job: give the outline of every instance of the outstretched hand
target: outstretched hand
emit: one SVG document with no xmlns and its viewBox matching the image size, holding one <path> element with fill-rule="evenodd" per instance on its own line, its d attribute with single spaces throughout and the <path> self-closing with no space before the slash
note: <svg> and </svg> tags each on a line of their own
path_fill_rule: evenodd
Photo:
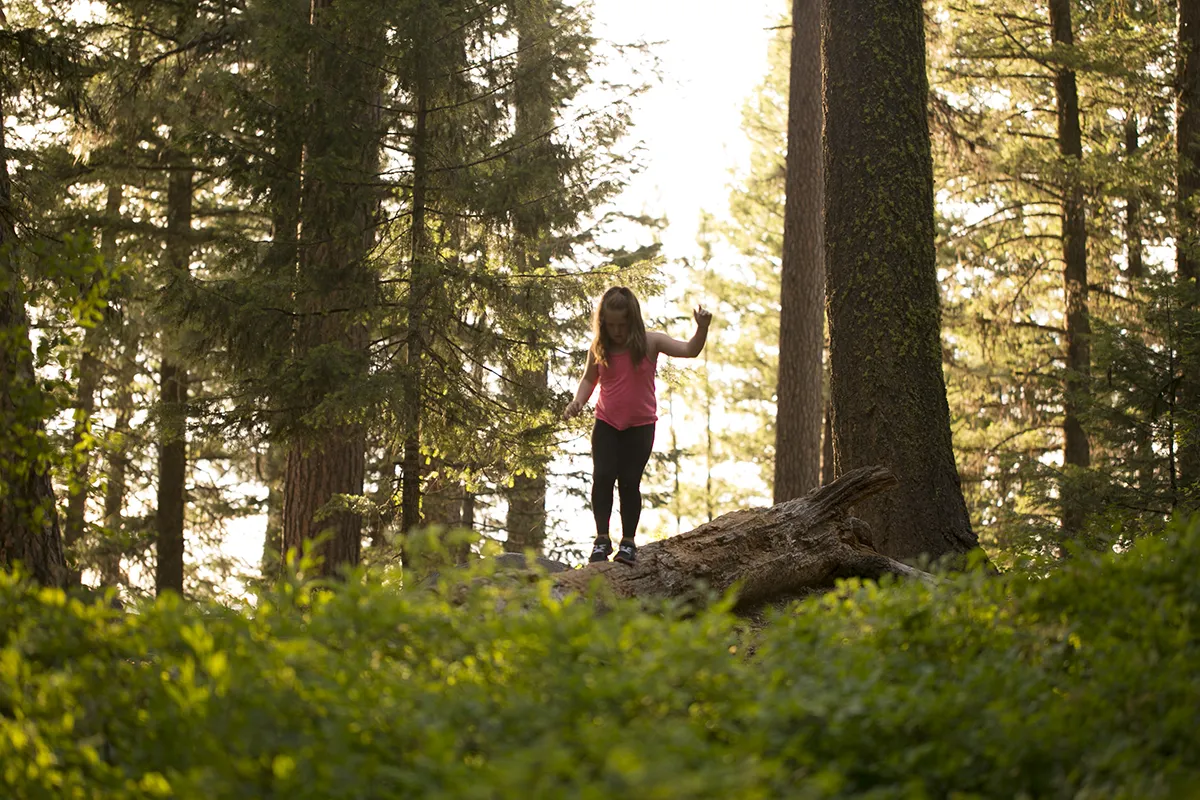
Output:
<svg viewBox="0 0 1200 800">
<path fill-rule="evenodd" d="M 699 305 L 694 312 L 694 317 L 698 326 L 702 328 L 707 328 L 710 324 L 712 320 L 712 313 Z"/>
</svg>

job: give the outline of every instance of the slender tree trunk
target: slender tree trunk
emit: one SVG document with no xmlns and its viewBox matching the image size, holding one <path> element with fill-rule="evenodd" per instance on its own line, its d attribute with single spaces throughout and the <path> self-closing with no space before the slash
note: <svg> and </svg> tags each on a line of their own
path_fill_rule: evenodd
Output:
<svg viewBox="0 0 1200 800">
<path fill-rule="evenodd" d="M 941 358 L 940 309 L 936 275 L 932 161 L 928 130 L 923 11 L 921 0 L 824 0 L 826 225 L 825 230 L 834 444 L 837 474 L 875 464 L 889 468 L 900 481 L 897 491 L 861 504 L 858 514 L 870 525 L 874 549 L 894 558 L 963 553 L 976 547 L 954 460 Z"/>
<path fill-rule="evenodd" d="M 1067 176 L 1063 191 L 1063 213 L 1062 220 L 1064 268 L 1063 275 L 1066 304 L 1067 373 L 1064 402 L 1064 464 L 1066 476 L 1062 490 L 1063 517 L 1062 522 L 1064 537 L 1073 538 L 1081 533 L 1085 514 L 1084 499 L 1077 488 L 1072 488 L 1071 473 L 1073 469 L 1087 469 L 1090 465 L 1090 446 L 1081 419 L 1082 407 L 1090 381 L 1090 325 L 1088 315 L 1088 299 L 1085 204 L 1082 185 L 1078 172 L 1082 157 L 1079 108 L 1075 71 L 1060 67 L 1055 78 L 1059 150 L 1066 164 Z M 1073 48 L 1073 33 L 1069 0 L 1049 0 L 1053 44 L 1068 49 Z"/>
<path fill-rule="evenodd" d="M 273 442 L 268 445 L 258 477 L 266 486 L 268 491 L 266 521 L 262 556 L 260 562 L 260 571 L 264 578 L 274 578 L 278 576 L 284 548 L 283 535 L 284 503 L 284 483 L 286 448 L 277 442 Z"/>
<path fill-rule="evenodd" d="M 91 447 L 86 444 L 86 437 L 91 434 L 91 423 L 95 408 L 95 396 L 104 377 L 103 362 L 97 353 L 103 346 L 106 335 L 106 323 L 101 323 L 89 328 L 84 335 L 74 411 L 75 419 L 72 434 L 72 470 L 64 528 L 64 545 L 69 555 L 86 532 L 86 510 L 91 478 Z M 116 236 L 110 224 L 119 217 L 124 188 L 119 183 L 108 186 L 104 214 L 107 223 L 100 236 L 100 253 L 110 268 L 116 261 Z M 77 566 L 71 570 L 69 581 L 74 584 L 80 583 L 81 571 Z"/>
<path fill-rule="evenodd" d="M 821 25 L 821 0 L 793 0 L 789 96 L 786 194 L 781 279 L 781 299 L 775 459 L 774 502 L 779 503 L 802 495 L 820 483 L 822 397 L 821 358 L 824 336 L 823 170 L 821 140 L 822 124 Z"/>
<path fill-rule="evenodd" d="M 548 93 L 551 80 L 550 11 L 545 0 L 514 0 L 511 6 L 518 34 L 518 60 L 514 86 L 515 132 L 521 148 L 516 155 L 517 161 L 530 165 L 530 175 L 538 168 L 538 162 L 549 158 L 548 138 L 553 130 L 554 116 Z M 534 455 L 532 474 L 517 474 L 507 495 L 508 502 L 506 552 L 534 551 L 538 556 L 543 553 L 546 535 L 547 458 L 543 452 Z M 539 242 L 546 231 L 546 217 L 540 197 L 548 193 L 540 182 L 531 178 L 525 189 L 535 200 L 519 203 L 514 216 L 515 246 L 523 272 L 528 274 L 548 265 L 539 252 Z M 527 345 L 539 360 L 537 366 L 515 376 L 517 384 L 532 394 L 537 405 L 549 394 L 549 359 L 543 354 L 544 332 L 535 324 L 524 333 Z M 523 305 L 526 319 L 535 320 L 547 312 L 548 300 L 537 282 L 526 286 Z"/>
<path fill-rule="evenodd" d="M 1142 227 L 1142 206 L 1139 192 L 1135 189 L 1130 191 L 1126 199 L 1126 208 L 1127 276 L 1133 282 L 1139 281 L 1145 277 L 1143 258 Z M 1131 161 L 1136 157 L 1140 149 L 1138 119 L 1135 112 L 1130 111 L 1124 124 L 1126 158 Z"/>
<path fill-rule="evenodd" d="M 1183 333 L 1180 350 L 1182 380 L 1179 395 L 1179 481 L 1184 492 L 1194 491 L 1200 481 L 1200 337 L 1196 333 L 1197 308 L 1200 297 L 1196 282 L 1200 274 L 1200 0 L 1180 0 L 1179 7 L 1177 94 L 1176 98 L 1177 120 L 1177 279 L 1182 290 L 1185 306 L 1182 310 Z"/>
<path fill-rule="evenodd" d="M 86 529 L 86 509 L 90 485 L 91 446 L 87 442 L 87 437 L 91 435 L 91 423 L 95 408 L 95 396 L 102 378 L 102 362 L 95 353 L 103 341 L 103 326 L 98 324 L 86 331 L 82 347 L 74 408 L 74 423 L 71 439 L 72 464 L 68 492 L 68 499 L 63 529 L 64 545 L 67 552 L 73 554 L 73 549 L 83 537 Z M 80 572 L 77 567 L 70 570 L 68 579 L 71 584 L 79 584 Z"/>
<path fill-rule="evenodd" d="M 1136 293 L 1145 277 L 1142 235 L 1142 206 L 1139 191 L 1135 188 L 1130 190 L 1126 198 L 1125 230 L 1127 259 L 1126 276 Z M 1135 436 L 1135 457 L 1137 461 L 1138 489 L 1148 503 L 1154 492 L 1154 475 L 1156 458 L 1153 452 L 1150 417 L 1143 421 L 1136 421 Z M 1136 157 L 1140 149 L 1139 134 L 1139 124 L 1136 112 L 1129 110 L 1124 126 L 1125 139 L 1124 143 L 1126 160 L 1131 163 Z"/>
<path fill-rule="evenodd" d="M 7 97 L 0 96 L 0 567 L 11 567 L 19 561 L 36 581 L 49 586 L 65 586 L 67 574 L 56 505 L 46 451 L 44 420 L 51 407 L 35 378 L 33 355 L 21 276 L 15 255 L 16 241 L 10 178 L 7 165 L 5 110 Z"/>
<path fill-rule="evenodd" d="M 408 380 L 406 403 L 407 416 L 402 468 L 401 531 L 405 535 L 421 524 L 421 490 L 422 472 L 421 439 L 425 309 L 433 268 L 430 259 L 426 226 L 426 194 L 429 175 L 428 142 L 428 81 L 418 78 L 417 108 L 412 147 L 413 157 L 413 184 L 411 222 L 411 272 L 407 345 Z"/>
<path fill-rule="evenodd" d="M 832 404 L 831 400 L 826 400 L 824 410 L 821 469 L 822 467 L 821 482 L 823 486 L 832 482 L 836 477 L 833 439 Z"/>
<path fill-rule="evenodd" d="M 184 569 L 187 456 L 186 444 L 188 375 L 173 353 L 173 343 L 164 331 L 162 360 L 160 365 L 159 432 L 159 452 L 156 523 L 156 593 L 160 595 L 167 590 L 183 594 Z M 172 154 L 168 183 L 167 212 L 167 292 L 175 281 L 187 279 L 191 255 L 190 234 L 192 225 L 193 169 L 180 161 L 181 155 Z"/>
<path fill-rule="evenodd" d="M 132 393 L 130 385 L 133 379 L 132 370 L 123 370 L 118 376 L 119 381 L 128 374 L 129 383 L 118 383 L 114 400 L 115 422 L 107 450 L 106 484 L 104 498 L 103 524 L 107 534 L 99 549 L 97 563 L 102 586 L 115 586 L 123 582 L 121 563 L 123 555 L 118 543 L 123 541 L 124 527 L 123 513 L 127 491 L 127 473 L 129 462 L 129 446 L 130 424 L 133 412 Z M 132 362 L 132 357 L 122 354 L 122 358 Z"/>
</svg>

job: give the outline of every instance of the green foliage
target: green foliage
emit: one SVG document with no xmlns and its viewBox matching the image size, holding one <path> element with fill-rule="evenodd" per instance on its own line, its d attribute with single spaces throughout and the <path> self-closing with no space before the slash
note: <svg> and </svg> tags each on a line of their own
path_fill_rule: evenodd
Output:
<svg viewBox="0 0 1200 800">
<path fill-rule="evenodd" d="M 1200 778 L 1200 755 L 1194 746 L 1200 600 L 1200 519 L 1117 555 L 1082 552 L 1048 577 L 967 575 L 929 586 L 842 583 L 836 591 L 773 614 L 760 629 L 748 631 L 723 603 L 688 616 L 663 605 L 650 611 L 627 602 L 552 599 L 546 582 L 514 589 L 476 575 L 430 589 L 399 589 L 385 579 L 352 580 L 331 590 L 292 580 L 258 596 L 253 607 L 240 612 L 168 598 L 126 614 L 0 575 L 0 783 L 9 797 L 571 797 L 1177 797 Z"/>
<path fill-rule="evenodd" d="M 1116 465 L 1128 463 L 1130 448 L 1115 445 L 1140 439 L 1132 416 L 1095 410 L 1083 421 L 1092 444 L 1092 470 L 1061 469 L 1067 344 L 1062 271 L 1061 213 L 1064 188 L 1077 180 L 1086 194 L 1089 308 L 1094 348 L 1091 359 L 1097 394 L 1108 392 L 1106 369 L 1114 347 L 1129 351 L 1155 344 L 1140 335 L 1148 327 L 1136 285 L 1145 277 L 1168 270 L 1160 255 L 1171 240 L 1169 199 L 1174 190 L 1171 92 L 1161 76 L 1173 70 L 1174 11 L 1168 5 L 1153 3 L 1071 4 L 1075 47 L 1052 46 L 1046 3 L 973 2 L 942 5 L 930 19 L 931 116 L 941 228 L 939 235 L 948 393 L 960 473 L 982 544 L 1002 559 L 1048 551 L 1059 538 L 1059 497 L 1076 497 L 1093 514 L 1115 498 L 1105 488 Z M 1059 154 L 1054 79 L 1059 69 L 1074 69 L 1079 91 L 1084 156 L 1078 165 Z M 1126 342 L 1106 345 L 1113 330 Z M 1160 450 L 1156 470 L 1168 471 Z"/>
</svg>

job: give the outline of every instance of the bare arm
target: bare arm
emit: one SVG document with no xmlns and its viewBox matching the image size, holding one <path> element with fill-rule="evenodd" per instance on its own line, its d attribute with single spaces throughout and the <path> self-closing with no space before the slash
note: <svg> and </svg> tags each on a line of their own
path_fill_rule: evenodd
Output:
<svg viewBox="0 0 1200 800">
<path fill-rule="evenodd" d="M 598 377 L 598 368 L 589 349 L 584 373 L 580 381 L 574 398 L 567 406 L 563 414 L 563 419 L 568 420 L 578 414 L 583 409 L 594 390 Z"/>
<path fill-rule="evenodd" d="M 647 335 L 649 345 L 651 350 L 671 357 L 690 358 L 697 357 L 702 351 L 705 345 L 708 331 L 712 317 L 711 313 L 699 306 L 694 313 L 694 317 L 697 323 L 697 329 L 694 335 L 686 342 L 674 339 L 662 333 L 652 332 Z"/>
</svg>

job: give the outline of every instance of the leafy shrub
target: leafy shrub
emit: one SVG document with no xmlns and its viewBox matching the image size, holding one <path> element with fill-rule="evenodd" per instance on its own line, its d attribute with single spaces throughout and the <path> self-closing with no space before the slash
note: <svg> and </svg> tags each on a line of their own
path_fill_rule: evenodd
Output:
<svg viewBox="0 0 1200 800">
<path fill-rule="evenodd" d="M 0 575 L 0 794 L 17 798 L 196 798 L 871 797 L 1179 797 L 1200 780 L 1198 650 L 1194 637 L 1200 622 L 1200 525 L 1176 523 L 1164 537 L 1144 540 L 1122 556 L 1080 554 L 1048 577 L 963 575 L 936 586 L 842 583 L 836 591 L 774 614 L 763 628 L 747 632 L 724 603 L 691 616 L 622 602 L 554 601 L 544 583 L 517 589 L 474 579 L 449 592 L 401 591 L 376 578 L 353 580 L 333 591 L 286 581 L 243 612 L 168 598 L 125 614 Z"/>
</svg>

